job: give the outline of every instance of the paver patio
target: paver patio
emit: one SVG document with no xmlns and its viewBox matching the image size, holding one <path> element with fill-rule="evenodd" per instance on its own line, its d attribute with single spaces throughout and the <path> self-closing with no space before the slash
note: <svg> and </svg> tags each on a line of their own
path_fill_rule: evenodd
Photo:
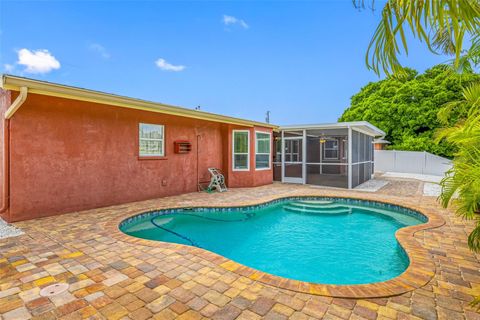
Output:
<svg viewBox="0 0 480 320">
<path fill-rule="evenodd" d="M 0 313 L 2 319 L 80 319 L 84 318 L 99 319 L 203 319 L 321 319 L 480 319 L 480 315 L 468 305 L 474 295 L 480 295 L 480 256 L 469 251 L 466 240 L 473 225 L 455 216 L 453 212 L 440 208 L 435 198 L 422 196 L 423 182 L 397 179 L 375 193 L 281 184 L 245 189 L 233 189 L 223 194 L 194 193 L 16 223 L 26 233 L 22 236 L 0 240 Z M 344 196 L 398 203 L 435 212 L 444 218 L 445 224 L 439 228 L 417 231 L 413 237 L 428 253 L 429 259 L 435 264 L 435 275 L 424 287 L 395 296 L 369 299 L 353 299 L 335 298 L 296 292 L 268 285 L 231 271 L 187 249 L 157 242 L 155 246 L 118 240 L 109 227 L 112 222 L 139 212 L 168 207 L 244 205 L 264 202 L 275 198 L 293 195 L 333 195 Z M 56 282 L 68 282 L 70 286 L 68 292 L 48 298 L 39 296 L 40 289 Z"/>
</svg>

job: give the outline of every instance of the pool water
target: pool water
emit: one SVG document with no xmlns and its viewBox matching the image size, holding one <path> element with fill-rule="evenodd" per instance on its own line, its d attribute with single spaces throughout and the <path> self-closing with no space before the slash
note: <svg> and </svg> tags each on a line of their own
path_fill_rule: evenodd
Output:
<svg viewBox="0 0 480 320">
<path fill-rule="evenodd" d="M 343 199 L 330 200 L 314 199 L 307 200 L 297 199 L 280 201 L 270 205 L 245 209 L 235 207 L 229 211 L 209 209 L 187 209 L 149 214 L 121 224 L 120 229 L 127 234 L 141 238 L 189 245 L 203 248 L 255 269 L 279 276 L 297 280 L 327 284 L 363 284 L 383 281 L 396 277 L 408 267 L 409 259 L 395 238 L 395 231 L 403 227 L 424 223 L 418 214 L 407 214 L 405 209 L 401 210 L 372 202 L 356 202 L 352 204 Z"/>
</svg>

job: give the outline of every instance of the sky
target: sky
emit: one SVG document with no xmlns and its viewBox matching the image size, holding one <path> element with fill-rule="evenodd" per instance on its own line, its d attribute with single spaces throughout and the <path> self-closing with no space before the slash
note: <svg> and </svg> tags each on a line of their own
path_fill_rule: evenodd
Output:
<svg viewBox="0 0 480 320">
<path fill-rule="evenodd" d="M 0 5 L 0 72 L 70 85 L 189 108 L 200 106 L 200 110 L 264 122 L 267 109 L 271 112 L 270 121 L 278 125 L 335 122 L 349 104 L 350 98 L 369 82 L 382 79 L 365 66 L 365 52 L 379 19 L 379 10 L 355 10 L 351 0 L 325 1 L 128 1 L 36 1 L 30 2 L 1 0 Z M 433 55 L 420 43 L 413 41 L 408 56 L 401 58 L 402 63 L 421 72 L 436 64 L 447 61 L 446 57 Z"/>
</svg>

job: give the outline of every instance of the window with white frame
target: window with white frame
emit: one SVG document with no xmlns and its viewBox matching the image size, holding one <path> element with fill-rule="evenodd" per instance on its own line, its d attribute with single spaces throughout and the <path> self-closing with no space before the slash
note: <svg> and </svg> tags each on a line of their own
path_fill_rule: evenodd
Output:
<svg viewBox="0 0 480 320">
<path fill-rule="evenodd" d="M 233 130 L 233 144 L 232 148 L 233 150 L 233 170 L 238 171 L 249 170 L 249 130 Z"/>
<path fill-rule="evenodd" d="M 270 169 L 271 153 L 270 154 L 271 146 L 271 134 L 263 132 L 256 132 L 255 135 L 256 140 L 255 159 L 255 169 Z"/>
<path fill-rule="evenodd" d="M 141 123 L 139 125 L 139 156 L 143 157 L 160 156 L 165 156 L 164 147 L 164 125 L 151 124 Z"/>
<path fill-rule="evenodd" d="M 324 155 L 324 159 L 338 159 L 339 155 L 338 144 L 338 140 L 336 139 L 329 139 L 325 141 L 323 151 Z"/>
</svg>

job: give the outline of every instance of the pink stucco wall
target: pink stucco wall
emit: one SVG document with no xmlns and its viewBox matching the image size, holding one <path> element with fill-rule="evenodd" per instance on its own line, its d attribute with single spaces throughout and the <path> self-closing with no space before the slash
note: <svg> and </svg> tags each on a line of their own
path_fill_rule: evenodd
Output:
<svg viewBox="0 0 480 320">
<path fill-rule="evenodd" d="M 10 221 L 16 221 L 129 202 L 197 191 L 197 164 L 200 181 L 209 180 L 208 167 L 216 167 L 222 169 L 226 176 L 229 187 L 246 187 L 272 183 L 272 170 L 256 171 L 254 167 L 254 140 L 251 141 L 251 167 L 249 172 L 234 172 L 231 168 L 231 132 L 232 126 L 214 122 L 79 101 L 29 94 L 28 98 L 12 119 L 10 125 L 11 144 L 10 161 L 11 178 L 10 185 L 10 210 L 2 216 Z M 146 159 L 138 158 L 138 126 L 140 122 L 165 125 L 165 158 Z M 187 154 L 174 154 L 174 140 L 187 140 L 192 142 L 192 151 Z M 253 133 L 249 136 L 254 139 L 253 128 L 249 128 Z"/>
</svg>

